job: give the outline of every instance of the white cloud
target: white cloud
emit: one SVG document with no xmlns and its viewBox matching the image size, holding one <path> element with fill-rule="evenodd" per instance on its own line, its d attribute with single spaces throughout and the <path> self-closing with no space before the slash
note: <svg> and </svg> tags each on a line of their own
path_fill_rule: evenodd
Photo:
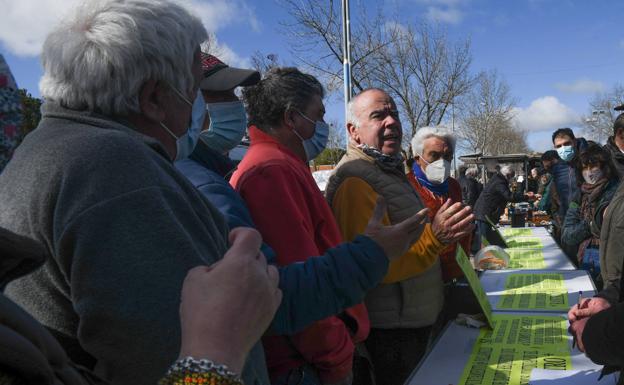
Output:
<svg viewBox="0 0 624 385">
<path fill-rule="evenodd" d="M 427 19 L 433 22 L 436 22 L 452 24 L 458 24 L 463 20 L 464 14 L 460 8 L 472 0 L 414 0 L 418 3 L 427 6 L 427 10 L 426 15 Z"/>
<path fill-rule="evenodd" d="M 197 16 L 201 19 L 204 25 L 209 32 L 215 32 L 225 27 L 235 24 L 248 23 L 251 28 L 255 31 L 260 31 L 260 24 L 253 9 L 243 0 L 177 0 L 180 2 L 187 5 L 193 12 Z"/>
<path fill-rule="evenodd" d="M 249 58 L 244 58 L 239 55 L 234 51 L 225 43 L 221 43 L 215 35 L 211 34 L 209 38 L 209 44 L 202 45 L 202 51 L 208 52 L 217 57 L 226 64 L 230 66 L 236 67 L 247 68 L 251 67 L 251 64 Z"/>
<path fill-rule="evenodd" d="M 63 1 L 49 0 L 23 0 L 19 1 L 11 0 L 0 0 L 0 7 L 3 11 L 2 21 L 0 24 L 0 40 L 7 49 L 13 53 L 20 56 L 35 56 L 39 54 L 43 43 L 48 32 L 72 9 L 81 1 L 77 0 L 67 0 Z"/>
<path fill-rule="evenodd" d="M 579 79 L 571 83 L 558 83 L 554 85 L 559 90 L 566 93 L 572 93 L 591 94 L 604 91 L 605 87 L 603 83 L 599 81 L 595 81 L 588 79 Z"/>
<path fill-rule="evenodd" d="M 408 37 L 408 28 L 404 25 L 400 23 L 393 21 L 387 21 L 384 26 L 385 32 L 393 34 L 392 33 L 396 32 L 397 35 L 403 37 Z"/>
<path fill-rule="evenodd" d="M 535 100 L 526 108 L 517 108 L 514 110 L 515 114 L 515 122 L 519 128 L 529 131 L 536 131 L 553 130 L 559 127 L 574 125 L 578 123 L 579 117 L 577 113 L 553 96 L 545 96 Z"/>
<path fill-rule="evenodd" d="M 619 48 L 624 49 L 624 39 L 623 39 L 619 41 Z"/>
<path fill-rule="evenodd" d="M 421 4 L 432 5 L 454 6 L 457 6 L 467 2 L 470 0 L 417 0 L 415 1 Z"/>
<path fill-rule="evenodd" d="M 40 52 L 46 36 L 81 0 L 0 0 L 0 7 L 3 11 L 2 21 L 0 25 L 0 42 L 12 53 L 19 56 L 37 56 Z M 260 30 L 260 24 L 253 9 L 247 4 L 246 0 L 177 0 L 186 6 L 200 18 L 209 32 L 213 33 L 225 27 L 235 24 L 245 24 L 250 26 L 252 30 L 256 31 Z M 222 48 L 234 57 L 234 53 L 227 45 L 221 44 Z"/>
<path fill-rule="evenodd" d="M 453 7 L 441 7 L 431 6 L 427 8 L 427 12 L 426 16 L 430 21 L 437 22 L 452 24 L 457 24 L 461 22 L 463 18 L 463 13 L 460 9 Z"/>
</svg>

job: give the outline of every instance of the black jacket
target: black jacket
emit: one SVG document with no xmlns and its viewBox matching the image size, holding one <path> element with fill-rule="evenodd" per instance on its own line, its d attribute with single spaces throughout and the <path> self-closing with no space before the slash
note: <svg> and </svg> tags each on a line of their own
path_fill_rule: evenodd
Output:
<svg viewBox="0 0 624 385">
<path fill-rule="evenodd" d="M 482 185 L 477 181 L 473 178 L 464 176 L 460 178 L 459 177 L 458 181 L 460 185 L 462 193 L 462 200 L 464 204 L 470 206 L 474 208 L 477 200 L 482 189 Z"/>
<path fill-rule="evenodd" d="M 620 280 L 620 295 L 619 302 L 611 307 L 590 317 L 587 322 L 582 335 L 582 340 L 584 344 L 586 355 L 594 362 L 605 366 L 602 372 L 602 376 L 620 370 L 620 380 L 618 384 L 624 383 L 624 327 L 622 321 L 624 317 L 624 283 Z"/>
<path fill-rule="evenodd" d="M 486 216 L 496 224 L 503 213 L 504 209 L 508 202 L 515 202 L 522 201 L 524 197 L 523 192 L 511 193 L 507 179 L 501 173 L 496 173 L 486 184 L 475 205 L 474 209 L 474 213 L 477 220 L 486 221 Z"/>
<path fill-rule="evenodd" d="M 59 344 L 43 326 L 16 304 L 0 293 L 0 384 L 49 384 L 82 385 L 103 383 L 84 369 L 70 362 L 66 354 Z M 4 286 L 8 282 L 32 271 L 42 265 L 45 260 L 45 249 L 36 242 L 24 237 L 19 236 L 4 229 L 0 228 L 0 285 Z"/>
<path fill-rule="evenodd" d="M 608 140 L 604 147 L 611 155 L 611 158 L 617 170 L 618 174 L 620 178 L 624 177 L 624 155 L 617 146 L 614 141 L 614 137 L 612 135 Z"/>
</svg>

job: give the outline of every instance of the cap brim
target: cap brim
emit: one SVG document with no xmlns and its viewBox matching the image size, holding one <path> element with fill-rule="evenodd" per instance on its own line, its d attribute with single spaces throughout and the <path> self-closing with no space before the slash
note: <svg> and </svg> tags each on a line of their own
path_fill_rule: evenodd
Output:
<svg viewBox="0 0 624 385">
<path fill-rule="evenodd" d="M 203 79 L 200 85 L 201 90 L 216 91 L 226 91 L 241 86 L 248 86 L 256 84 L 260 81 L 260 73 L 254 70 L 226 67 Z"/>
</svg>

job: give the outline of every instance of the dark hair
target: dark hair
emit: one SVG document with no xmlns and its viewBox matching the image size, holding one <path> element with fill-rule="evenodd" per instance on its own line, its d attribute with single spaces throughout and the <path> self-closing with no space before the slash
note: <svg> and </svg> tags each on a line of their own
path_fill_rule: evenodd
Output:
<svg viewBox="0 0 624 385">
<path fill-rule="evenodd" d="M 575 157 L 574 164 L 578 186 L 582 184 L 584 180 L 582 174 L 583 167 L 598 165 L 605 173 L 605 177 L 609 180 L 618 178 L 618 174 L 612 161 L 610 153 L 600 145 L 592 141 L 588 142 L 588 146 Z"/>
<path fill-rule="evenodd" d="M 558 155 L 557 151 L 553 150 L 548 150 L 541 155 L 541 160 L 544 161 L 552 161 L 560 159 L 559 155 Z"/>
<path fill-rule="evenodd" d="M 553 144 L 556 137 L 563 136 L 568 136 L 573 140 L 575 140 L 575 136 L 573 132 L 570 128 L 558 128 L 552 135 L 552 140 Z"/>
<path fill-rule="evenodd" d="M 616 135 L 619 130 L 624 129 L 624 113 L 618 115 L 614 122 L 613 129 L 613 134 Z"/>
<path fill-rule="evenodd" d="M 245 103 L 250 125 L 255 125 L 263 131 L 268 131 L 272 126 L 279 125 L 283 119 L 284 112 L 292 109 L 302 111 L 306 108 L 314 95 L 324 96 L 324 90 L 321 84 L 314 76 L 300 72 L 297 68 L 291 67 L 275 68 L 268 71 L 263 79 L 255 85 L 243 89 L 242 94 Z"/>
</svg>

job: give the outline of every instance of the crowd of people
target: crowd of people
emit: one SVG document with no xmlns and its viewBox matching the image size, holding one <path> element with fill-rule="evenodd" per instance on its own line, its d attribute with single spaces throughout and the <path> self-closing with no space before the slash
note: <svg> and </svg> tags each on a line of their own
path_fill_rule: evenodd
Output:
<svg viewBox="0 0 624 385">
<path fill-rule="evenodd" d="M 403 132 L 396 104 L 387 91 L 371 87 L 349 101 L 345 127 L 349 137 L 347 150 L 321 193 L 307 164 L 325 149 L 330 129 L 325 121 L 324 88 L 315 77 L 290 67 L 270 69 L 262 78 L 257 71 L 231 67 L 199 47 L 209 37 L 200 20 L 179 4 L 165 0 L 109 0 L 80 7 L 47 36 L 41 56 L 44 72 L 39 86 L 44 102 L 40 124 L 15 150 L 2 152 L 10 160 L 0 175 L 1 321 L 0 382 L 56 384 L 199 384 L 298 385 L 403 384 L 444 326 L 459 313 L 475 313 L 480 310 L 455 259 L 456 248 L 477 252 L 483 239 L 492 238 L 491 221 L 497 221 L 507 203 L 541 197 L 540 203 L 554 214 L 562 245 L 605 286 L 601 293 L 570 310 L 571 331 L 594 361 L 622 368 L 617 322 L 624 308 L 619 304 L 623 258 L 618 255 L 621 204 L 624 196 L 618 189 L 622 157 L 614 149 L 624 148 L 624 123 L 604 147 L 576 139 L 569 128 L 553 134 L 554 151 L 543 155 L 544 170 L 535 170 L 533 191 L 510 191 L 514 170 L 505 165 L 482 186 L 476 168 L 468 168 L 457 180 L 450 176 L 457 139 L 443 127 L 421 127 L 413 138 L 408 160 L 401 151 Z M 0 79 L 3 125 L 9 112 L 14 131 L 20 115 L 11 73 Z M 237 166 L 227 155 L 247 133 L 252 144 Z"/>
</svg>

